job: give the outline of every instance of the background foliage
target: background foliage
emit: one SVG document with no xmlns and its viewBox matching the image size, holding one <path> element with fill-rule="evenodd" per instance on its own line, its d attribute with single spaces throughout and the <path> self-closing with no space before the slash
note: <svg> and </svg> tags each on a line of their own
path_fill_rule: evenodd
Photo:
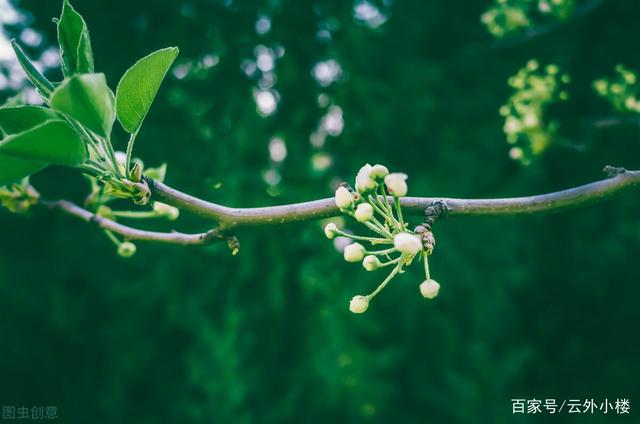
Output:
<svg viewBox="0 0 640 424">
<path fill-rule="evenodd" d="M 11 405 L 58 405 L 62 422 L 129 423 L 276 422 L 512 422 L 510 398 L 629 397 L 637 400 L 640 373 L 638 323 L 640 227 L 637 193 L 629 193 L 607 204 L 556 215 L 525 218 L 453 219 L 436 224 L 437 249 L 431 259 L 432 275 L 443 284 L 438 300 L 427 302 L 418 295 L 419 266 L 397 279 L 362 317 L 347 312 L 350 296 L 371 290 L 379 278 L 341 260 L 319 222 L 241 231 L 241 253 L 233 258 L 221 244 L 204 249 L 141 245 L 135 258 L 123 261 L 103 234 L 70 218 L 39 210 L 27 219 L 0 210 L 0 333 L 2 337 L 0 402 Z M 364 162 L 378 162 L 409 174 L 410 194 L 476 197 L 523 195 L 563 188 L 600 178 L 602 165 L 611 164 L 637 169 L 640 148 L 637 124 L 598 125 L 616 112 L 592 90 L 592 80 L 611 75 L 618 62 L 635 71 L 640 67 L 637 26 L 640 3 L 608 0 L 592 12 L 534 38 L 509 45 L 494 42 L 479 20 L 489 2 L 412 1 L 353 2 L 274 0 L 74 1 L 90 27 L 97 70 L 105 71 L 111 87 L 134 61 L 157 48 L 176 45 L 182 50 L 140 133 L 135 153 L 151 166 L 168 161 L 168 184 L 220 203 L 247 206 L 284 203 L 330 196 L 337 181 L 351 178 Z M 570 99 L 551 111 L 561 124 L 555 145 L 525 168 L 510 159 L 498 109 L 512 93 L 506 81 L 531 59 L 556 64 L 571 76 Z M 59 14 L 59 2 L 23 0 L 18 5 L 28 20 L 4 26 L 11 36 L 33 29 L 44 37 L 28 51 L 35 57 L 56 42 L 51 17 Z M 32 179 L 47 198 L 68 197 L 81 201 L 88 187 L 80 176 L 54 166 Z M 191 231 L 206 228 L 208 223 L 184 215 L 176 225 Z M 601 415 L 563 416 L 563 422 L 601 422 Z M 113 141 L 123 150 L 127 138 L 122 131 Z M 51 66 L 46 75 L 59 81 L 59 71 Z M 15 92 L 5 84 L 4 97 Z"/>
</svg>

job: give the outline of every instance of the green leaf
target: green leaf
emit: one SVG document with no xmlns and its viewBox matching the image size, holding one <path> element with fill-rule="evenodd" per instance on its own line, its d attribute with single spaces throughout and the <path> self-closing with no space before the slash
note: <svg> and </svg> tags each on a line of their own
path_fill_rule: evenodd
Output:
<svg viewBox="0 0 640 424">
<path fill-rule="evenodd" d="M 60 48 L 61 62 L 63 73 L 65 77 L 72 76 L 79 73 L 94 73 L 94 65 L 91 44 L 87 25 L 82 17 L 71 5 L 68 0 L 64 0 L 62 12 L 58 24 L 58 40 Z"/>
<path fill-rule="evenodd" d="M 158 167 L 152 168 L 148 168 L 144 170 L 144 175 L 149 178 L 150 178 L 159 182 L 164 182 L 166 174 L 167 165 L 168 164 L 164 163 Z"/>
<path fill-rule="evenodd" d="M 95 133 L 106 138 L 110 135 L 114 120 L 114 95 L 107 85 L 104 74 L 82 74 L 70 78 L 64 81 L 53 93 L 50 100 L 50 106 L 54 109 L 70 116 Z"/>
<path fill-rule="evenodd" d="M 48 165 L 42 163 L 16 158 L 0 153 L 0 186 L 6 185 L 15 182 L 40 170 Z"/>
<path fill-rule="evenodd" d="M 164 77 L 174 61 L 179 51 L 175 46 L 156 51 L 141 59 L 126 71 L 119 83 L 116 92 L 116 109 L 117 117 L 124 129 L 130 133 L 137 133 L 151 106 Z"/>
<path fill-rule="evenodd" d="M 47 164 L 53 164 L 71 166 L 77 165 L 85 161 L 88 155 L 84 143 L 77 132 L 66 122 L 62 120 L 50 120 L 45 123 L 23 132 L 9 136 L 0 141 L 0 155 Z"/>
<path fill-rule="evenodd" d="M 38 71 L 15 40 L 11 40 L 11 44 L 19 62 L 31 82 L 45 99 L 49 97 L 54 88 L 53 84 Z"/>
<path fill-rule="evenodd" d="M 0 108 L 0 129 L 7 135 L 14 134 L 26 131 L 36 126 L 40 125 L 49 120 L 56 119 L 60 119 L 60 115 L 50 109 L 38 106 L 27 105 L 22 106 L 4 107 Z"/>
</svg>

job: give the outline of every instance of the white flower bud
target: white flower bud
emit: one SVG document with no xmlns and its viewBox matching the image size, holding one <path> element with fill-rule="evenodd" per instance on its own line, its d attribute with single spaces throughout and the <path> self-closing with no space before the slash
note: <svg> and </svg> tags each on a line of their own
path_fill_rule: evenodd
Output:
<svg viewBox="0 0 640 424">
<path fill-rule="evenodd" d="M 165 217 L 171 221 L 176 220 L 179 216 L 179 210 L 172 206 L 156 201 L 153 205 L 153 210 L 161 216 Z"/>
<path fill-rule="evenodd" d="M 365 254 L 365 248 L 361 244 L 356 242 L 349 245 L 345 247 L 343 254 L 344 254 L 344 259 L 348 262 L 358 262 L 362 261 Z"/>
<path fill-rule="evenodd" d="M 127 156 L 125 152 L 119 151 L 115 151 L 114 153 L 117 163 L 120 172 L 125 173 L 126 158 Z"/>
<path fill-rule="evenodd" d="M 372 271 L 378 268 L 381 264 L 381 263 L 378 257 L 374 255 L 367 255 L 363 260 L 362 264 L 364 268 L 368 271 Z"/>
<path fill-rule="evenodd" d="M 550 13 L 552 9 L 550 5 L 546 0 L 543 0 L 539 2 L 538 7 L 539 11 L 543 13 Z"/>
<path fill-rule="evenodd" d="M 596 80 L 594 83 L 594 87 L 595 89 L 598 93 L 599 94 L 603 96 L 607 94 L 609 85 L 607 81 L 605 80 Z"/>
<path fill-rule="evenodd" d="M 126 153 L 121 151 L 115 151 L 114 154 L 117 161 L 119 163 L 122 165 L 124 165 L 126 161 L 126 157 L 127 157 Z"/>
<path fill-rule="evenodd" d="M 420 284 L 419 289 L 422 296 L 428 299 L 433 299 L 438 295 L 440 288 L 440 284 L 436 281 L 432 279 L 428 279 Z"/>
<path fill-rule="evenodd" d="M 133 256 L 136 252 L 136 247 L 133 243 L 129 242 L 122 242 L 118 247 L 118 255 L 124 258 L 128 258 Z"/>
<path fill-rule="evenodd" d="M 390 194 L 395 197 L 402 197 L 407 194 L 408 188 L 406 181 L 408 176 L 403 173 L 391 173 L 384 178 L 385 184 Z"/>
<path fill-rule="evenodd" d="M 522 125 L 521 121 L 517 118 L 513 116 L 508 116 L 505 121 L 503 128 L 504 132 L 508 134 L 514 134 L 522 130 Z"/>
<path fill-rule="evenodd" d="M 524 116 L 523 123 L 525 127 L 530 128 L 537 126 L 539 123 L 538 117 L 533 113 L 529 113 Z"/>
<path fill-rule="evenodd" d="M 629 96 L 625 101 L 625 105 L 628 109 L 632 109 L 635 107 L 636 103 L 636 98 L 633 96 Z"/>
<path fill-rule="evenodd" d="M 338 229 L 335 223 L 329 223 L 324 227 L 324 232 L 327 238 L 331 240 L 332 239 L 334 239 L 337 234 Z"/>
<path fill-rule="evenodd" d="M 355 213 L 355 219 L 359 222 L 363 223 L 368 221 L 372 219 L 374 213 L 373 208 L 369 203 L 362 203 L 357 206 Z"/>
<path fill-rule="evenodd" d="M 509 154 L 510 158 L 514 160 L 518 160 L 522 159 L 524 155 L 524 151 L 519 147 L 514 147 L 509 150 Z"/>
<path fill-rule="evenodd" d="M 370 164 L 365 164 L 359 171 L 356 176 L 355 184 L 357 192 L 363 193 L 375 190 L 378 184 L 372 179 L 371 174 L 372 168 Z"/>
<path fill-rule="evenodd" d="M 388 168 L 384 166 L 379 164 L 377 164 L 372 167 L 370 174 L 370 178 L 375 179 L 373 180 L 379 179 L 381 180 L 389 174 Z"/>
<path fill-rule="evenodd" d="M 114 217 L 112 209 L 105 205 L 100 205 L 102 206 L 99 206 L 96 212 L 96 215 L 110 219 L 113 219 Z"/>
<path fill-rule="evenodd" d="M 394 238 L 394 247 L 399 251 L 404 254 L 410 255 L 412 256 L 416 254 L 421 251 L 423 247 L 422 242 L 419 237 L 405 232 L 397 234 Z"/>
<path fill-rule="evenodd" d="M 368 308 L 369 304 L 369 300 L 365 296 L 357 295 L 352 298 L 350 302 L 349 308 L 352 313 L 360 314 L 365 312 Z"/>
<path fill-rule="evenodd" d="M 353 199 L 348 189 L 342 186 L 339 186 L 335 193 L 335 203 L 338 208 L 343 209 L 350 209 L 353 205 Z"/>
</svg>

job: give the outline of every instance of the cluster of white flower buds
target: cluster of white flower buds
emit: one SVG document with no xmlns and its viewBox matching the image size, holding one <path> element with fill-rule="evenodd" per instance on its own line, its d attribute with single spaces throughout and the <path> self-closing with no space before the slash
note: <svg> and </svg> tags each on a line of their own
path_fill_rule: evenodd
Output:
<svg viewBox="0 0 640 424">
<path fill-rule="evenodd" d="M 329 222 L 323 229 L 328 240 L 339 236 L 349 238 L 354 241 L 343 248 L 343 255 L 346 262 L 360 262 L 366 271 L 371 271 L 392 266 L 392 270 L 377 288 L 369 295 L 358 295 L 352 298 L 349 307 L 352 313 L 363 313 L 368 309 L 370 301 L 399 273 L 416 258 L 424 261 L 426 279 L 419 287 L 420 293 L 426 298 L 431 299 L 438 296 L 440 285 L 429 277 L 428 258 L 433 249 L 433 234 L 411 232 L 403 217 L 399 199 L 408 193 L 407 175 L 402 173 L 391 173 L 385 166 L 365 164 L 358 172 L 355 179 L 355 191 L 343 184 L 336 189 L 334 198 L 336 206 L 345 214 L 350 216 L 373 232 L 373 236 L 356 235 L 342 230 L 333 222 Z M 372 246 L 367 248 L 363 243 Z M 377 246 L 385 247 L 380 250 Z"/>
<path fill-rule="evenodd" d="M 505 119 L 503 128 L 507 143 L 511 146 L 509 152 L 510 158 L 524 165 L 529 165 L 534 157 L 542 154 L 552 143 L 559 127 L 557 120 L 549 119 L 546 115 L 546 110 L 549 105 L 567 100 L 569 95 L 565 88 L 570 81 L 569 75 L 561 73 L 558 65 L 550 64 L 542 68 L 537 60 L 531 60 L 509 79 L 508 83 L 514 89 L 513 93 L 505 104 L 501 106 L 499 112 Z"/>
<path fill-rule="evenodd" d="M 599 79 L 593 82 L 593 86 L 598 95 L 606 99 L 613 107 L 617 111 L 623 113 L 640 113 L 640 85 L 638 83 L 637 73 L 620 64 L 615 66 L 615 76 L 608 79 Z"/>
<path fill-rule="evenodd" d="M 486 26 L 488 31 L 496 38 L 502 38 L 519 32 L 526 28 L 536 25 L 543 25 L 544 18 L 550 17 L 559 20 L 565 20 L 571 16 L 575 9 L 576 5 L 576 0 L 494 0 L 494 4 L 485 12 L 481 16 L 482 23 Z"/>
</svg>

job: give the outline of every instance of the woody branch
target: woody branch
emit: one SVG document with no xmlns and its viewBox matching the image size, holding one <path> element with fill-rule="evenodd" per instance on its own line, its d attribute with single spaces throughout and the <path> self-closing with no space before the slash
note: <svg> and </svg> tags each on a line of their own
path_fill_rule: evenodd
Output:
<svg viewBox="0 0 640 424">
<path fill-rule="evenodd" d="M 470 199 L 435 197 L 404 197 L 400 199 L 403 210 L 412 215 L 424 215 L 425 209 L 432 204 L 438 202 L 445 205 L 449 216 L 486 216 L 519 215 L 553 212 L 586 205 L 604 200 L 627 189 L 640 186 L 640 171 L 627 171 L 621 168 L 605 167 L 605 171 L 609 174 L 608 178 L 580 186 L 556 192 L 525 197 L 486 199 Z M 217 221 L 221 230 L 228 231 L 238 227 L 258 225 L 274 225 L 332 217 L 341 214 L 333 198 L 276 206 L 252 208 L 232 208 L 209 202 L 179 191 L 159 182 L 147 179 L 153 195 L 161 201 L 203 217 Z"/>
<path fill-rule="evenodd" d="M 259 225 L 276 225 L 332 217 L 340 214 L 333 198 L 276 206 L 253 208 L 232 208 L 203 200 L 177 190 L 157 181 L 146 179 L 156 199 L 205 218 L 214 220 L 218 223 L 218 227 L 203 233 L 191 234 L 176 232 L 159 232 L 143 230 L 124 225 L 112 220 L 95 214 L 71 202 L 65 200 L 42 202 L 47 207 L 58 210 L 118 234 L 129 240 L 134 240 L 185 245 L 205 245 L 228 238 L 227 234 L 239 227 Z M 573 188 L 545 194 L 523 197 L 484 199 L 468 199 L 437 197 L 408 197 L 400 199 L 402 207 L 408 214 L 424 216 L 425 210 L 436 202 L 444 205 L 448 216 L 488 216 L 521 215 L 556 212 L 561 210 L 583 206 L 604 200 L 626 190 L 640 186 L 640 171 L 627 171 L 621 168 L 605 167 L 605 171 L 609 174 L 608 178 Z"/>
</svg>

